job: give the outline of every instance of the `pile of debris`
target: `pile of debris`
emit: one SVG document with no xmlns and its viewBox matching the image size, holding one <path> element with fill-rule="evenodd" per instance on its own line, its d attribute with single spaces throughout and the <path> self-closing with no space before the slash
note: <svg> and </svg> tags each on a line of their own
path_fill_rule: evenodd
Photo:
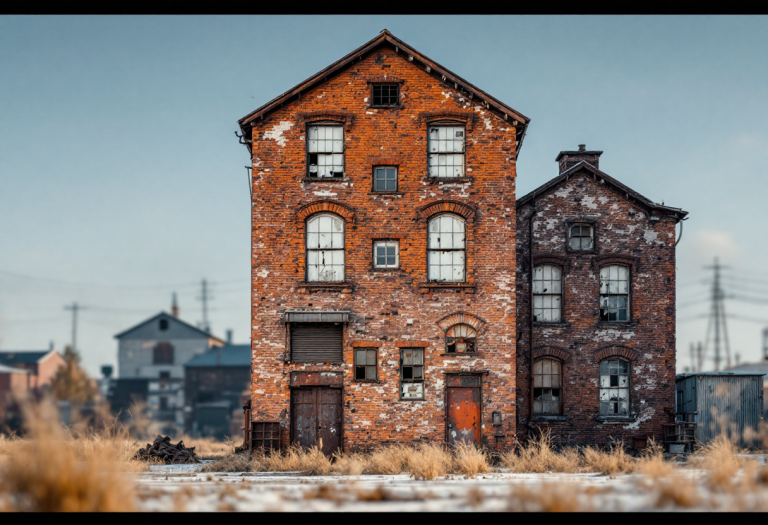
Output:
<svg viewBox="0 0 768 525">
<path fill-rule="evenodd" d="M 194 451 L 195 447 L 188 448 L 183 445 L 183 441 L 180 441 L 175 445 L 171 443 L 170 437 L 158 435 L 152 444 L 147 444 L 146 448 L 138 450 L 133 458 L 146 461 L 153 460 L 158 460 L 167 464 L 194 463 L 199 462 Z"/>
</svg>

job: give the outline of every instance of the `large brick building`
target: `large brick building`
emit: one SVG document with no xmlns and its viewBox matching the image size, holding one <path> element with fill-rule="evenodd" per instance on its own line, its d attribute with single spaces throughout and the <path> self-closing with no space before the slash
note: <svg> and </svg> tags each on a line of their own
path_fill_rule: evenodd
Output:
<svg viewBox="0 0 768 525">
<path fill-rule="evenodd" d="M 252 158 L 252 416 L 255 444 L 320 446 L 325 452 L 358 450 L 389 442 L 466 441 L 503 449 L 528 433 L 530 419 L 528 367 L 531 342 L 517 330 L 527 330 L 525 307 L 517 308 L 519 297 L 525 302 L 528 257 L 518 264 L 515 253 L 528 245 L 515 240 L 530 224 L 516 213 L 516 161 L 530 120 L 384 31 L 378 37 L 238 121 Z M 621 357 L 631 361 L 632 385 L 659 384 L 632 398 L 633 407 L 658 401 L 666 408 L 674 393 L 674 245 L 674 218 L 671 209 L 654 205 L 630 190 L 622 200 L 598 182 L 593 193 L 585 194 L 583 213 L 571 197 L 559 211 L 551 206 L 546 218 L 533 220 L 534 232 L 566 217 L 594 227 L 600 252 L 574 255 L 573 276 L 580 276 L 582 265 L 616 251 L 616 264 L 632 268 L 632 286 L 655 286 L 666 302 L 661 306 L 648 296 L 632 303 L 632 322 L 601 329 L 599 350 L 622 341 Z M 575 327 L 533 327 L 537 336 L 532 351 L 577 364 L 586 372 L 595 356 L 593 326 L 571 320 Z M 597 378 L 583 376 L 584 385 L 566 387 L 566 426 L 602 439 L 606 424 L 586 420 L 598 404 Z M 651 254 L 660 256 L 659 269 L 672 280 L 646 283 L 646 279 Z M 565 174 L 565 182 L 551 182 L 554 195 L 562 192 L 553 185 L 591 184 L 574 180 L 575 171 L 593 174 L 584 162 Z M 553 264 L 566 269 L 569 253 L 551 243 L 545 248 Z M 542 210 L 547 185 L 519 204 Z M 618 214 L 614 207 L 639 215 L 603 224 L 594 216 Z M 637 423 L 642 431 L 655 431 L 661 421 L 646 422 L 649 412 L 638 410 Z M 590 356 L 582 362 L 571 338 L 590 340 Z M 667 316 L 672 314 L 665 327 L 654 326 L 650 316 Z M 653 215 L 660 220 L 636 230 L 635 222 Z M 565 363 L 566 382 L 577 379 Z M 545 244 L 537 236 L 533 254 Z M 565 314 L 573 304 L 565 294 Z M 551 337 L 551 351 L 541 349 Z M 598 307 L 589 302 L 589 314 Z"/>
<path fill-rule="evenodd" d="M 675 266 L 676 224 L 688 214 L 680 209 L 656 204 L 598 169 L 601 151 L 588 151 L 583 145 L 576 151 L 563 151 L 557 156 L 559 175 L 517 201 L 517 383 L 518 439 L 549 429 L 554 440 L 564 443 L 604 443 L 622 439 L 629 445 L 633 438 L 661 437 L 661 425 L 673 421 L 675 406 Z"/>
<path fill-rule="evenodd" d="M 252 157 L 252 387 L 254 422 L 280 422 L 283 443 L 320 444 L 325 451 L 361 449 L 382 442 L 409 442 L 466 439 L 487 445 L 509 445 L 515 434 L 515 161 L 529 119 L 385 32 L 327 68 L 239 121 Z"/>
</svg>

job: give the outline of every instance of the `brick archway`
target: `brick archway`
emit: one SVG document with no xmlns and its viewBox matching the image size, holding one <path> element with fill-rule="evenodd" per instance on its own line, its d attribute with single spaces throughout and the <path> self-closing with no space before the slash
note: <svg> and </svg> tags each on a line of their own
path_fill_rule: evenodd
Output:
<svg viewBox="0 0 768 525">
<path fill-rule="evenodd" d="M 556 358 L 565 363 L 567 363 L 572 357 L 572 353 L 564 348 L 553 346 L 540 346 L 533 349 L 533 355 L 534 359 L 542 358 L 547 356 Z"/>
<path fill-rule="evenodd" d="M 475 316 L 465 312 L 456 312 L 445 317 L 438 321 L 437 322 L 438 325 L 444 332 L 453 326 L 460 324 L 465 324 L 470 326 L 478 332 L 485 323 L 485 321 Z"/>
<path fill-rule="evenodd" d="M 439 213 L 455 213 L 469 221 L 474 220 L 475 210 L 469 206 L 460 202 L 448 200 L 441 200 L 429 204 L 419 209 L 419 213 L 423 218 L 428 220 L 431 217 Z"/>
<path fill-rule="evenodd" d="M 623 357 L 631 361 L 635 361 L 639 356 L 638 352 L 630 348 L 622 346 L 608 346 L 597 350 L 594 355 L 598 362 L 610 357 L 617 356 Z"/>
<path fill-rule="evenodd" d="M 350 208 L 344 205 L 334 201 L 316 201 L 303 206 L 296 212 L 299 219 L 303 222 L 312 215 L 322 212 L 328 212 L 336 214 L 344 218 L 346 222 L 353 222 L 355 217 L 354 211 Z"/>
</svg>

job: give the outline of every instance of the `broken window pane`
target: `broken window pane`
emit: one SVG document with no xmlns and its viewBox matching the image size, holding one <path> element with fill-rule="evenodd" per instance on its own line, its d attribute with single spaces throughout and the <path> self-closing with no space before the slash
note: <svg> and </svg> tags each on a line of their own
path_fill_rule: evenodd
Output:
<svg viewBox="0 0 768 525">
<path fill-rule="evenodd" d="M 313 125 L 308 127 L 307 135 L 308 171 L 308 177 L 327 178 L 343 178 L 344 164 L 344 153 L 343 126 L 339 125 Z"/>
<path fill-rule="evenodd" d="M 542 265 L 534 268 L 533 289 L 533 307 L 534 321 L 541 322 L 560 322 L 562 318 L 561 304 L 562 300 L 561 292 L 562 288 L 562 271 L 560 267 L 549 265 Z"/>
<path fill-rule="evenodd" d="M 630 413 L 628 409 L 629 403 L 629 362 L 619 359 L 603 360 L 600 364 L 600 415 L 609 415 L 626 416 Z"/>
<path fill-rule="evenodd" d="M 456 325 L 456 326 L 449 328 L 446 333 L 446 353 L 459 353 L 476 352 L 476 332 L 470 325 Z"/>
<path fill-rule="evenodd" d="M 423 357 L 424 350 L 420 348 L 415 349 L 401 349 L 400 371 L 401 387 L 401 399 L 423 399 L 424 362 Z M 411 388 L 403 389 L 402 385 L 413 384 L 416 388 Z M 403 394 L 409 392 L 408 396 Z"/>
<path fill-rule="evenodd" d="M 399 268 L 399 241 L 374 241 L 374 253 L 373 255 L 375 268 Z"/>
<path fill-rule="evenodd" d="M 377 362 L 377 350 L 373 349 L 356 349 L 354 353 L 355 376 L 355 380 L 374 381 L 378 379 Z"/>
<path fill-rule="evenodd" d="M 561 378 L 562 365 L 560 361 L 548 358 L 543 358 L 534 362 L 534 415 L 558 415 L 562 414 L 561 391 L 562 387 Z"/>
<path fill-rule="evenodd" d="M 462 219 L 457 216 L 449 214 L 443 214 L 432 218 L 429 222 L 428 229 L 428 277 L 429 281 L 448 282 L 465 282 L 465 258 L 466 238 L 465 225 Z"/>
<path fill-rule="evenodd" d="M 428 134 L 428 169 L 430 177 L 464 177 L 465 130 L 463 126 L 442 126 L 430 126 Z"/>
<path fill-rule="evenodd" d="M 311 217 L 307 222 L 306 246 L 307 254 L 307 282 L 314 282 L 340 282 L 344 280 L 345 261 L 344 246 L 344 224 L 341 218 L 327 214 L 321 214 Z"/>
<path fill-rule="evenodd" d="M 600 321 L 620 321 L 625 322 L 629 320 L 629 267 L 615 265 L 600 268 L 600 282 L 599 286 L 600 294 L 599 298 L 600 316 Z"/>
</svg>

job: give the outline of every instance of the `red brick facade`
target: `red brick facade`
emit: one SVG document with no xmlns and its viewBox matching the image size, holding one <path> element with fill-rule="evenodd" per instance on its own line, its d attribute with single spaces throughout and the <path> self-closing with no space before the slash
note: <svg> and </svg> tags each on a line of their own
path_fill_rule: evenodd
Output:
<svg viewBox="0 0 768 525">
<path fill-rule="evenodd" d="M 675 260 L 676 225 L 687 213 L 680 210 L 654 204 L 595 168 L 600 152 L 563 152 L 559 158 L 563 174 L 518 201 L 517 218 L 517 319 L 519 332 L 517 366 L 518 439 L 523 440 L 548 428 L 555 440 L 564 444 L 604 444 L 623 438 L 630 446 L 632 437 L 651 437 L 661 440 L 662 424 L 673 422 L 675 403 Z M 560 322 L 532 322 L 533 341 L 530 337 L 530 288 L 531 266 L 550 265 L 562 270 L 562 317 Z M 531 417 L 533 390 L 530 379 L 531 359 L 553 359 L 562 365 L 562 414 Z M 600 361 L 615 358 L 629 362 L 629 413 L 626 418 L 600 414 Z M 611 265 L 629 268 L 629 318 L 627 322 L 601 321 L 599 301 L 600 268 Z M 594 249 L 586 252 L 575 251 L 568 247 L 568 226 L 574 220 L 594 225 Z M 531 224 L 532 206 L 536 212 Z"/>
<path fill-rule="evenodd" d="M 447 378 L 458 372 L 472 373 L 481 383 L 481 442 L 488 446 L 510 447 L 515 435 L 516 351 L 515 298 L 515 164 L 517 147 L 528 119 L 516 113 L 505 113 L 476 95 L 480 91 L 446 71 L 397 40 L 386 32 L 318 83 L 299 89 L 300 94 L 253 118 L 239 121 L 252 151 L 252 379 L 253 421 L 280 421 L 284 446 L 291 437 L 291 371 L 343 372 L 343 450 L 352 451 L 387 442 L 445 441 L 447 435 L 445 395 Z M 344 363 L 292 363 L 286 312 L 349 312 L 343 333 Z M 306 283 L 305 242 L 306 221 L 321 211 L 343 219 L 345 227 L 345 276 L 343 284 Z M 454 285 L 427 282 L 427 223 L 432 216 L 448 213 L 460 217 L 466 224 L 466 281 Z M 466 177 L 451 179 L 428 178 L 426 129 L 434 121 L 451 121 L 466 128 Z M 317 121 L 344 124 L 344 177 L 340 180 L 307 180 L 307 125 Z M 400 349 L 425 348 L 425 400 L 400 400 Z M 445 332 L 458 323 L 477 329 L 477 353 L 446 355 Z M 400 241 L 400 268 L 392 270 L 373 269 L 372 242 L 380 238 Z M 353 356 L 354 348 L 375 348 L 378 352 L 378 381 L 354 381 Z M 381 109 L 371 107 L 371 82 L 397 81 L 401 92 L 401 107 Z M 398 191 L 386 194 L 372 193 L 372 170 L 377 164 L 398 166 Z M 502 414 L 502 425 L 493 426 L 491 417 L 496 410 Z"/>
</svg>

